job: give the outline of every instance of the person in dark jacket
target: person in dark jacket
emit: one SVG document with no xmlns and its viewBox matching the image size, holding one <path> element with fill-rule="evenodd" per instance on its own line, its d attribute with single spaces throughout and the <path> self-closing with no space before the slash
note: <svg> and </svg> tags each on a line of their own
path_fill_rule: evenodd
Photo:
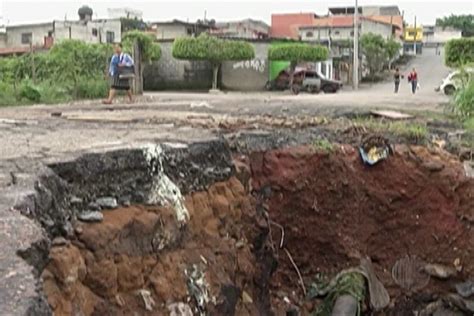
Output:
<svg viewBox="0 0 474 316">
<path fill-rule="evenodd" d="M 111 104 L 116 94 L 117 90 L 127 91 L 127 93 L 130 103 L 132 100 L 132 93 L 130 85 L 130 78 L 120 78 L 120 70 L 126 67 L 131 69 L 134 65 L 134 62 L 130 55 L 122 52 L 122 45 L 119 43 L 114 46 L 114 55 L 112 56 L 109 68 L 109 75 L 112 80 L 111 89 L 110 89 L 108 98 L 102 102 L 105 104 Z"/>
<path fill-rule="evenodd" d="M 411 73 L 410 73 L 408 77 L 408 81 L 411 83 L 412 93 L 415 94 L 418 86 L 418 76 L 415 68 L 413 68 Z"/>
<path fill-rule="evenodd" d="M 400 73 L 399 68 L 396 68 L 394 75 L 394 80 L 395 88 L 394 92 L 397 93 L 398 93 L 399 89 L 400 81 L 405 77 L 401 74 Z"/>
</svg>

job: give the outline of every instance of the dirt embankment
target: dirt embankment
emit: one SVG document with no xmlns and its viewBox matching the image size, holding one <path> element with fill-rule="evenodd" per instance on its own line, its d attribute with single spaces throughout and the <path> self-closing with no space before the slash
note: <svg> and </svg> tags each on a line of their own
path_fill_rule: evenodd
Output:
<svg viewBox="0 0 474 316">
<path fill-rule="evenodd" d="M 314 148 L 307 146 L 296 148 L 250 154 L 248 161 L 252 169 L 253 189 L 265 193 L 270 219 L 284 227 L 284 246 L 291 251 L 307 285 L 311 284 L 317 274 L 331 276 L 345 268 L 358 265 L 360 256 L 368 256 L 373 260 L 377 274 L 390 293 L 392 300 L 390 309 L 384 313 L 394 315 L 405 315 L 419 309 L 428 303 L 421 301 L 412 305 L 407 303 L 424 296 L 429 301 L 448 291 L 453 292 L 456 281 L 466 280 L 474 275 L 474 234 L 471 226 L 474 220 L 474 180 L 464 177 L 462 165 L 443 152 L 432 152 L 425 148 L 398 147 L 394 156 L 374 167 L 363 166 L 354 147 L 342 147 L 330 153 L 315 152 Z M 396 285 L 392 278 L 391 271 L 396 261 L 407 256 L 415 256 L 427 263 L 437 263 L 452 267 L 455 261 L 462 266 L 462 271 L 455 277 L 447 281 L 431 280 L 428 286 L 418 293 L 410 295 Z M 284 252 L 278 254 L 279 266 L 272 280 L 272 302 L 273 307 L 285 305 L 281 298 L 286 296 L 303 308 L 305 314 L 313 309 L 313 303 L 305 304 L 294 267 Z M 273 240 L 280 242 L 281 234 L 278 229 L 273 229 Z"/>
<path fill-rule="evenodd" d="M 73 240 L 56 239 L 50 252 L 50 260 L 42 275 L 48 301 L 56 315 L 82 314 L 87 315 L 166 315 L 178 310 L 193 312 L 205 311 L 211 315 L 281 315 L 291 310 L 299 310 L 303 316 L 315 311 L 320 301 L 307 299 L 304 295 L 296 273 L 295 264 L 308 288 L 317 274 L 332 277 L 344 268 L 357 265 L 361 257 L 371 257 L 378 276 L 390 293 L 392 303 L 379 315 L 405 315 L 421 309 L 442 294 L 453 290 L 454 283 L 474 275 L 474 237 L 471 226 L 474 220 L 474 181 L 464 176 L 462 166 L 448 155 L 423 148 L 398 147 L 389 159 L 373 167 L 363 166 L 354 147 L 344 146 L 323 152 L 311 146 L 259 152 L 236 158 L 236 177 L 211 185 L 208 189 L 186 195 L 185 204 L 191 218 L 185 227 L 179 226 L 172 208 L 133 206 L 103 212 L 103 222 L 93 224 L 76 223 Z M 426 287 L 415 293 L 406 293 L 392 279 L 391 270 L 397 259 L 413 255 L 427 263 L 438 263 L 452 267 L 455 261 L 460 272 L 446 281 L 432 279 Z M 293 264 L 284 249 L 291 253 Z"/>
<path fill-rule="evenodd" d="M 186 227 L 180 227 L 175 219 L 173 211 L 167 208 L 138 206 L 104 211 L 104 222 L 93 224 L 78 223 L 75 227 L 76 239 L 56 246 L 51 249 L 49 263 L 43 273 L 44 289 L 49 303 L 56 315 L 128 315 L 136 313 L 143 315 L 167 315 L 173 310 L 192 306 L 194 313 L 200 308 L 213 315 L 254 315 L 265 312 L 265 289 L 257 283 L 261 272 L 252 251 L 257 249 L 252 245 L 261 232 L 252 224 L 259 221 L 252 201 L 237 178 L 232 178 L 228 181 L 214 184 L 206 191 L 193 193 L 186 196 L 186 206 L 190 214 L 190 220 Z"/>
</svg>

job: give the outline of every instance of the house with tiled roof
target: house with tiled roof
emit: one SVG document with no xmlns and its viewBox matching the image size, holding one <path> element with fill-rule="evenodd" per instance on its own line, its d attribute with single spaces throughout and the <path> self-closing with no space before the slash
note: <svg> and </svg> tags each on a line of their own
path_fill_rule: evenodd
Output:
<svg viewBox="0 0 474 316">
<path fill-rule="evenodd" d="M 354 36 L 354 17 L 346 15 L 328 16 L 319 18 L 314 21 L 312 25 L 299 26 L 299 36 L 303 41 L 318 42 L 327 42 L 344 40 L 352 40 Z M 374 18 L 371 16 L 361 16 L 359 19 L 358 30 L 359 28 L 359 36 L 369 33 L 378 34 L 385 38 L 391 38 L 397 33 L 398 27 L 392 24 L 379 19 Z"/>
</svg>

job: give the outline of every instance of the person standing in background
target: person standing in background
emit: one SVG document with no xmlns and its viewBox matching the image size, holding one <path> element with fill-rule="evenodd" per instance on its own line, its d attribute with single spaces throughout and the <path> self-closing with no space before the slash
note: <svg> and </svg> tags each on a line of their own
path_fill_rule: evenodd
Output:
<svg viewBox="0 0 474 316">
<path fill-rule="evenodd" d="M 116 94 L 117 90 L 127 91 L 129 102 L 132 102 L 132 93 L 130 85 L 130 78 L 121 78 L 120 74 L 123 70 L 128 69 L 133 69 L 134 65 L 134 62 L 130 55 L 122 52 L 122 45 L 119 43 L 114 46 L 114 54 L 111 59 L 109 70 L 109 75 L 112 80 L 111 89 L 110 89 L 108 98 L 101 103 L 106 104 L 111 104 Z"/>
<path fill-rule="evenodd" d="M 395 88 L 394 92 L 398 94 L 400 82 L 404 77 L 404 76 L 400 74 L 399 68 L 396 68 L 394 75 L 394 80 Z"/>
<path fill-rule="evenodd" d="M 408 77 L 408 81 L 410 82 L 412 90 L 412 93 L 415 94 L 418 87 L 418 76 L 415 68 L 413 68 Z"/>
</svg>

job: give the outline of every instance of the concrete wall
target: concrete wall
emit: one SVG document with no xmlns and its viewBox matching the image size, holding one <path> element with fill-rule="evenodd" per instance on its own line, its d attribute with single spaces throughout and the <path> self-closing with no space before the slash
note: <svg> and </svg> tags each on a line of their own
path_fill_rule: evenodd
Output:
<svg viewBox="0 0 474 316">
<path fill-rule="evenodd" d="M 4 40 L 2 45 L 0 37 L 0 47 L 14 48 L 15 47 L 28 47 L 30 44 L 22 44 L 22 34 L 31 33 L 32 35 L 32 44 L 35 46 L 43 46 L 44 42 L 44 38 L 51 34 L 55 41 L 59 41 L 70 38 L 84 41 L 88 43 L 105 43 L 107 30 L 115 33 L 115 42 L 121 42 L 121 24 L 120 20 L 98 20 L 85 23 L 77 21 L 57 21 L 49 23 L 27 25 L 21 26 L 7 27 L 6 32 L 6 41 Z M 93 29 L 97 30 L 97 36 L 93 36 Z M 71 32 L 68 31 L 70 27 Z"/>
<path fill-rule="evenodd" d="M 156 38 L 159 40 L 165 40 L 174 39 L 178 37 L 182 37 L 187 35 L 187 29 L 185 25 L 177 24 L 172 24 L 168 25 L 160 25 L 154 30 L 156 33 Z"/>
<path fill-rule="evenodd" d="M 145 66 L 144 73 L 144 90 L 187 89 L 198 89 L 207 90 L 211 88 L 212 82 L 212 69 L 210 63 L 199 61 L 187 61 L 177 60 L 172 57 L 172 41 L 160 42 L 162 53 L 160 60 L 150 65 Z"/>
<path fill-rule="evenodd" d="M 27 25 L 21 26 L 7 27 L 6 31 L 7 33 L 7 38 L 5 47 L 9 48 L 16 47 L 29 47 L 29 44 L 22 44 L 22 34 L 31 33 L 32 35 L 32 44 L 35 46 L 42 46 L 44 43 L 44 37 L 48 36 L 48 32 L 53 32 L 53 23 L 45 23 L 43 24 Z"/>
<path fill-rule="evenodd" d="M 264 90 L 265 85 L 269 78 L 269 65 L 267 57 L 269 46 L 270 48 L 270 43 L 264 42 L 259 43 L 251 43 L 255 50 L 255 59 L 244 61 L 230 61 L 222 63 L 221 72 L 221 77 L 222 87 L 229 90 L 243 90 L 247 91 L 252 90 L 256 91 L 260 90 Z"/>
<path fill-rule="evenodd" d="M 438 43 L 443 44 L 452 39 L 457 39 L 462 37 L 462 32 L 459 30 L 448 28 L 444 29 L 440 27 L 433 28 L 433 32 L 424 32 L 423 35 L 423 43 L 427 44 Z"/>
<path fill-rule="evenodd" d="M 302 40 L 311 42 L 320 40 L 323 41 L 328 41 L 330 37 L 332 41 L 345 40 L 352 40 L 354 35 L 353 31 L 354 31 L 353 27 L 321 27 L 316 26 L 312 27 L 307 27 L 301 28 L 299 32 Z M 369 33 L 379 34 L 385 38 L 388 38 L 392 36 L 392 26 L 387 24 L 372 21 L 363 19 L 360 24 L 359 28 L 361 35 Z"/>
<path fill-rule="evenodd" d="M 107 32 L 114 32 L 114 42 L 121 42 L 121 24 L 120 20 L 101 20 L 93 21 L 95 20 L 85 23 L 73 22 L 55 21 L 55 30 L 54 37 L 56 41 L 67 39 L 69 39 L 69 28 L 71 28 L 71 39 L 81 40 L 90 43 L 107 43 Z M 92 34 L 94 29 L 97 31 L 97 35 Z"/>
<path fill-rule="evenodd" d="M 368 20 L 363 19 L 361 22 L 361 30 L 362 34 L 365 34 L 372 33 L 380 35 L 384 38 L 386 39 L 391 37 L 392 35 L 392 26 L 388 24 L 381 23 L 375 22 Z"/>
</svg>

